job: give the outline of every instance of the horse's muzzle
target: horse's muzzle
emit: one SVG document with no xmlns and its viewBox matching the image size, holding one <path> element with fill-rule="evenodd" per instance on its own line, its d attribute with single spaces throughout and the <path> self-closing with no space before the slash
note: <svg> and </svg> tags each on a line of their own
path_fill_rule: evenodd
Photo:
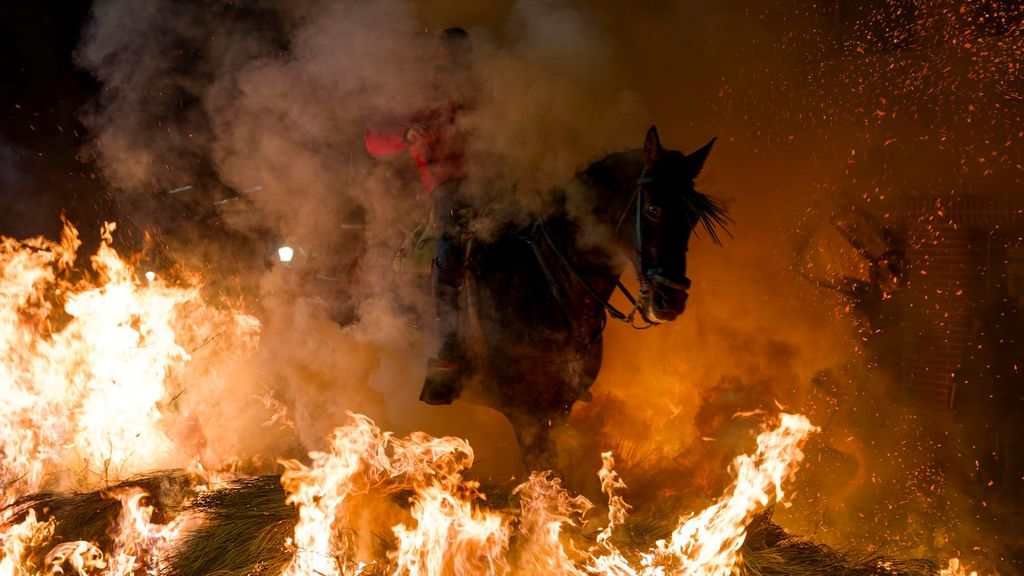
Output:
<svg viewBox="0 0 1024 576">
<path fill-rule="evenodd" d="M 685 283 L 674 283 L 670 286 L 665 283 L 654 281 L 650 283 L 642 308 L 644 317 L 651 323 L 660 323 L 673 321 L 684 312 L 688 296 L 689 280 L 685 278 Z"/>
</svg>

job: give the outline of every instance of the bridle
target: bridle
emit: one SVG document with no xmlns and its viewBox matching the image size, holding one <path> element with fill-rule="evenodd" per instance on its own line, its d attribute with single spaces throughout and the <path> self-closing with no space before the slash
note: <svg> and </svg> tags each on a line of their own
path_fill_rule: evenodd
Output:
<svg viewBox="0 0 1024 576">
<path fill-rule="evenodd" d="M 645 267 L 645 255 L 642 228 L 642 208 L 646 192 L 644 185 L 654 180 L 646 174 L 646 169 L 637 180 L 634 192 L 619 218 L 615 230 L 617 238 L 631 207 L 635 206 L 635 243 L 637 276 L 640 287 L 636 297 L 618 278 L 615 286 L 632 305 L 628 312 L 624 312 L 609 302 L 609 298 L 602 298 L 592 286 L 579 274 L 553 241 L 542 222 L 537 222 L 533 228 L 540 231 L 546 244 L 558 258 L 560 264 L 579 285 L 596 300 L 602 303 L 609 315 L 614 319 L 625 323 L 634 329 L 640 330 L 658 326 L 663 322 L 648 318 L 644 311 L 644 303 L 652 297 L 652 287 L 664 286 L 678 290 L 688 290 L 691 282 L 685 277 L 682 282 L 675 281 L 663 275 L 663 268 L 658 266 Z M 574 323 L 566 305 L 559 294 L 554 278 L 548 269 L 535 243 L 532 238 L 528 240 L 552 288 L 552 292 L 564 310 L 571 323 Z"/>
<path fill-rule="evenodd" d="M 647 192 L 645 185 L 653 182 L 653 178 L 647 175 L 646 168 L 638 178 L 634 192 L 618 221 L 615 231 L 617 238 L 619 234 L 631 207 L 635 207 L 635 223 L 634 227 L 635 237 L 636 266 L 639 286 L 638 299 L 629 298 L 634 308 L 632 314 L 639 310 L 642 318 L 646 324 L 641 328 L 648 328 L 661 323 L 646 316 L 643 311 L 643 302 L 653 296 L 652 288 L 663 286 L 677 290 L 688 290 L 691 285 L 690 279 L 684 277 L 681 282 L 670 279 L 664 273 L 664 267 L 653 265 L 648 266 L 645 260 L 646 255 L 642 223 L 642 212 Z"/>
</svg>

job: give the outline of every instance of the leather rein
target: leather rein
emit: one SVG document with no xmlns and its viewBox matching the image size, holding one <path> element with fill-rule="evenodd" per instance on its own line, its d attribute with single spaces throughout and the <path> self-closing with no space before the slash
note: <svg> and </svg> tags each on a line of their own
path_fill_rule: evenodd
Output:
<svg viewBox="0 0 1024 576">
<path fill-rule="evenodd" d="M 644 300 L 650 297 L 650 284 L 662 284 L 677 289 L 689 289 L 689 282 L 681 283 L 673 281 L 663 276 L 661 267 L 652 267 L 637 274 L 640 286 L 638 297 L 633 295 L 620 279 L 616 279 L 615 289 L 619 290 L 632 306 L 628 312 L 624 312 L 609 302 L 610 298 L 602 298 L 592 286 L 580 275 L 551 238 L 543 222 L 539 221 L 534 224 L 534 234 L 527 239 L 551 287 L 552 292 L 570 323 L 575 328 L 576 324 L 548 266 L 535 241 L 538 231 L 550 249 L 556 256 L 560 265 L 576 283 L 580 285 L 589 295 L 602 304 L 605 309 L 612 318 L 627 324 L 634 329 L 640 330 L 657 326 L 662 323 L 648 319 L 642 308 Z M 635 249 L 637 253 L 638 268 L 643 268 L 643 235 L 641 230 L 642 198 L 645 191 L 643 186 L 653 180 L 643 172 L 638 179 L 634 193 L 619 218 L 614 232 L 618 235 L 631 207 L 635 206 Z M 638 312 L 641 324 L 637 323 Z"/>
</svg>

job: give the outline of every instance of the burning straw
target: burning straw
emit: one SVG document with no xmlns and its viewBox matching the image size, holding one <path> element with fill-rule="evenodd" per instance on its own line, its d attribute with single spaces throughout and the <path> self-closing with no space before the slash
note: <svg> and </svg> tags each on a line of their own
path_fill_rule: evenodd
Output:
<svg viewBox="0 0 1024 576">
<path fill-rule="evenodd" d="M 754 574 L 921 574 L 933 571 L 931 564 L 849 556 L 788 535 L 772 523 L 764 509 L 785 499 L 784 485 L 792 479 L 804 458 L 803 445 L 815 428 L 803 415 L 781 414 L 757 436 L 756 450 L 733 460 L 734 480 L 721 497 L 696 514 L 669 506 L 633 515 L 611 453 L 605 454 L 599 475 L 608 510 L 605 522 L 592 518 L 593 503 L 568 491 L 551 472 L 534 472 L 521 485 L 484 489 L 470 477 L 475 455 L 467 440 L 415 432 L 403 438 L 382 430 L 369 417 L 353 415 L 330 435 L 327 450 L 310 453 L 308 461 L 285 460 L 283 475 L 240 479 L 209 488 L 209 480 L 175 471 L 119 480 L 174 457 L 204 466 L 202 443 L 194 451 L 177 446 L 163 420 L 181 392 L 172 395 L 193 359 L 180 329 L 186 305 L 198 306 L 207 325 L 236 325 L 243 345 L 248 342 L 240 316 L 204 308 L 195 287 L 178 288 L 141 278 L 111 247 L 112 226 L 108 226 L 90 273 L 72 273 L 78 245 L 75 230 L 67 225 L 62 240 L 0 241 L 0 317 L 7 328 L 0 332 L 0 383 L 5 401 L 0 408 L 0 576 L 27 576 L 73 572 L 79 576 L 125 576 L 143 574 L 240 576 L 254 574 L 302 576 L 505 574 L 660 576 L 668 574 L 723 576 L 739 571 Z M 39 491 L 69 485 L 92 492 L 69 494 Z M 202 331 L 190 326 L 189 336 L 205 343 Z M 79 478 L 67 479 L 70 468 L 79 470 Z"/>
<path fill-rule="evenodd" d="M 933 563 L 848 555 L 791 535 L 771 522 L 771 503 L 784 498 L 782 484 L 793 476 L 802 457 L 801 446 L 814 427 L 801 416 L 783 414 L 777 426 L 761 433 L 756 452 L 735 459 L 736 481 L 717 502 L 697 514 L 681 515 L 664 503 L 658 512 L 632 516 L 619 493 L 625 486 L 608 454 L 601 472 L 610 511 L 602 529 L 595 531 L 586 515 L 595 507 L 582 496 L 572 496 L 551 473 L 535 473 L 519 487 L 483 489 L 464 475 L 472 468 L 472 448 L 460 438 L 437 438 L 421 433 L 400 439 L 377 428 L 368 418 L 357 416 L 334 433 L 330 451 L 311 454 L 311 465 L 287 462 L 285 475 L 234 480 L 213 490 L 193 487 L 186 476 L 175 473 L 156 474 L 101 491 L 71 496 L 44 494 L 24 499 L 7 509 L 9 542 L 14 528 L 31 522 L 32 535 L 18 541 L 26 550 L 13 574 L 36 574 L 52 570 L 53 550 L 67 550 L 69 541 L 93 552 L 95 562 L 77 570 L 82 574 L 147 572 L 179 575 L 318 574 L 594 574 L 623 575 L 701 574 L 911 575 L 936 573 Z M 141 494 L 147 494 L 148 516 L 132 533 L 150 538 L 134 538 L 133 554 L 124 554 L 127 511 L 138 509 Z M 366 523 L 365 510 L 380 511 L 379 521 Z M 187 532 L 178 530 L 185 518 L 193 520 Z"/>
</svg>

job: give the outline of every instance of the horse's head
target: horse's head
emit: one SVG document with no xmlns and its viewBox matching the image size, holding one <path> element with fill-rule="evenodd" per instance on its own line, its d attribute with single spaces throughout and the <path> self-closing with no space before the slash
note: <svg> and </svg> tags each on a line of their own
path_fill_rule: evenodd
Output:
<svg viewBox="0 0 1024 576">
<path fill-rule="evenodd" d="M 631 225 L 622 227 L 634 231 L 627 240 L 634 250 L 634 262 L 641 286 L 638 304 L 643 317 L 652 324 L 673 320 L 684 311 L 691 282 L 686 273 L 686 255 L 690 235 L 698 224 L 702 225 L 714 241 L 718 242 L 717 229 L 724 226 L 726 219 L 724 210 L 716 201 L 694 190 L 694 181 L 705 163 L 714 140 L 690 155 L 662 147 L 656 127 L 652 126 L 647 133 L 643 149 L 643 168 L 632 200 L 623 215 L 623 220 L 632 220 Z"/>
</svg>

